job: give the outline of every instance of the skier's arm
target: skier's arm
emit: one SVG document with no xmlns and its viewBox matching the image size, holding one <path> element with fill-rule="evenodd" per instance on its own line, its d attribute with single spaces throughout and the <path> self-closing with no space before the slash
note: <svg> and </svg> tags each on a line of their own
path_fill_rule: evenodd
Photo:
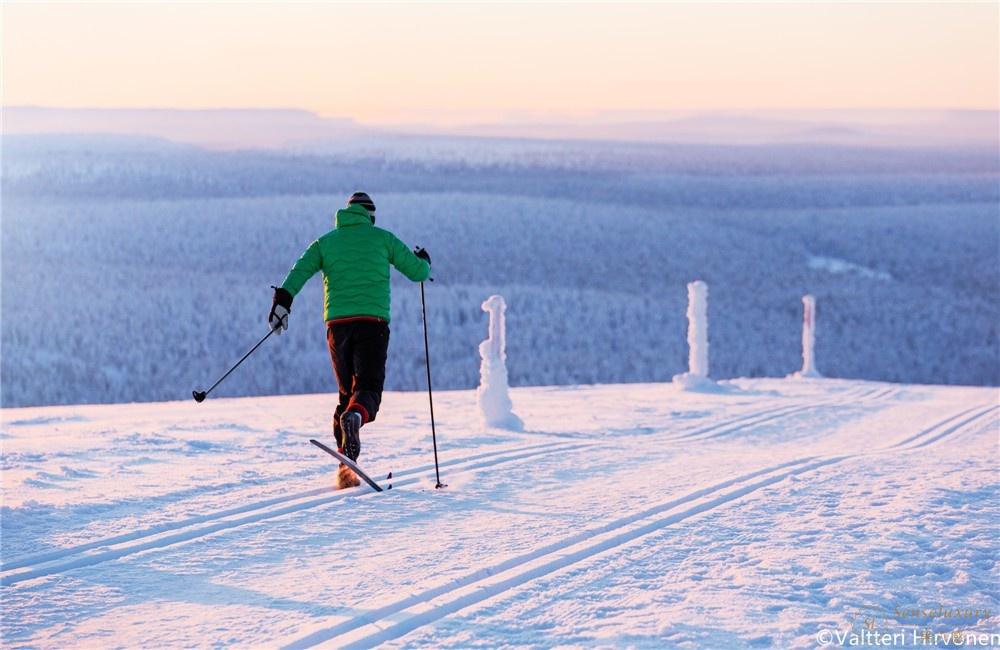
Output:
<svg viewBox="0 0 1000 650">
<path fill-rule="evenodd" d="M 322 257 L 320 249 L 319 240 L 316 240 L 308 247 L 302 255 L 295 263 L 280 287 L 290 292 L 294 297 L 299 292 L 307 281 L 322 268 Z"/>
<path fill-rule="evenodd" d="M 422 282 L 426 280 L 430 277 L 430 266 L 428 262 L 420 258 L 406 246 L 403 242 L 393 235 L 390 235 L 390 262 L 398 270 L 409 279 L 415 282 Z"/>
</svg>

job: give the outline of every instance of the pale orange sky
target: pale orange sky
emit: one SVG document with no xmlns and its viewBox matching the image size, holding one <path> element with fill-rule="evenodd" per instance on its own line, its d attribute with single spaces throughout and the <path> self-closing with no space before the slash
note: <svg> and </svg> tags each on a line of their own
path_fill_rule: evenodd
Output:
<svg viewBox="0 0 1000 650">
<path fill-rule="evenodd" d="M 496 118 L 512 112 L 580 114 L 614 110 L 801 108 L 998 108 L 1000 89 L 1000 10 L 996 3 L 708 4 L 291 4 L 237 2 L 212 4 L 3 4 L 3 104 L 72 107 L 164 107 L 168 108 L 293 107 L 370 122 L 421 121 L 444 123 Z"/>
</svg>

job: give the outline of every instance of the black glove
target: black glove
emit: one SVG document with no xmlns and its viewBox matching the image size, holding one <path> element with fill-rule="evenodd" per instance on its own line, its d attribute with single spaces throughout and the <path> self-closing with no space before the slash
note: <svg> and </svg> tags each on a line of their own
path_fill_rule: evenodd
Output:
<svg viewBox="0 0 1000 650">
<path fill-rule="evenodd" d="M 283 329 L 287 329 L 288 325 L 288 317 L 293 299 L 292 294 L 284 288 L 274 287 L 275 290 L 271 309 L 268 318 L 269 325 L 276 334 L 280 335 Z"/>
<path fill-rule="evenodd" d="M 416 247 L 413 252 L 416 256 L 426 261 L 430 266 L 431 262 L 431 258 L 425 249 L 421 247 Z"/>
</svg>

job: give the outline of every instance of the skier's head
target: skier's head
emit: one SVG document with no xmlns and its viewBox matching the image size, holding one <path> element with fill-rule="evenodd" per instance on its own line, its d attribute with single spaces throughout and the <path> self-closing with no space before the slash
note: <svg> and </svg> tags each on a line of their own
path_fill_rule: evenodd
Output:
<svg viewBox="0 0 1000 650">
<path fill-rule="evenodd" d="M 347 205 L 349 207 L 356 204 L 365 208 L 369 213 L 369 215 L 373 224 L 375 223 L 375 206 L 371 198 L 367 193 L 358 191 L 353 193 L 348 200 Z"/>
</svg>

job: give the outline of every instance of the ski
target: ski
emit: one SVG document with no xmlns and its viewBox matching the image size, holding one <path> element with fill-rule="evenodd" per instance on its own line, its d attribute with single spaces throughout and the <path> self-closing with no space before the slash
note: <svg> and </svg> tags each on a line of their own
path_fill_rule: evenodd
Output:
<svg viewBox="0 0 1000 650">
<path fill-rule="evenodd" d="M 314 439 L 310 439 L 311 443 L 329 454 L 351 469 L 355 474 L 369 484 L 375 491 L 379 492 L 384 491 L 382 487 L 372 479 L 351 460 L 337 451 Z M 391 484 L 386 488 L 391 490 Z M 391 478 L 391 471 L 387 478 Z"/>
</svg>

